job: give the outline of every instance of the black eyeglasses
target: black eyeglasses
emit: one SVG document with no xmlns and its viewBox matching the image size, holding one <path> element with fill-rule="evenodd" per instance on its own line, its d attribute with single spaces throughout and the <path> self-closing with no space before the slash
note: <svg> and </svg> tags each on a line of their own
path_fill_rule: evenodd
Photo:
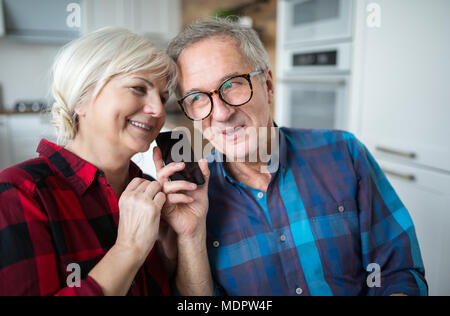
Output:
<svg viewBox="0 0 450 316">
<path fill-rule="evenodd" d="M 218 89 L 210 92 L 191 92 L 178 101 L 179 104 L 186 116 L 193 121 L 198 121 L 203 120 L 211 114 L 213 109 L 213 95 L 218 94 L 220 99 L 227 104 L 234 107 L 241 106 L 249 102 L 253 95 L 253 86 L 251 80 L 252 77 L 264 73 L 263 69 L 251 73 L 234 76 L 222 83 Z"/>
</svg>

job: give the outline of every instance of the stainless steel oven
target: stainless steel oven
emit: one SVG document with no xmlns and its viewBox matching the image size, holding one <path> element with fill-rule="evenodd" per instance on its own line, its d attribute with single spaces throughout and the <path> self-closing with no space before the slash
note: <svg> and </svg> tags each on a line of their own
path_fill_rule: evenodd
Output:
<svg viewBox="0 0 450 316">
<path fill-rule="evenodd" d="M 330 40 L 349 40 L 352 36 L 352 14 L 353 0 L 280 0 L 279 7 L 281 11 L 280 22 L 285 30 L 284 35 L 284 39 L 285 43 L 300 43 Z"/>
<path fill-rule="evenodd" d="M 348 115 L 349 93 L 351 66 L 351 43 L 342 43 L 331 45 L 326 45 L 288 49 L 284 50 L 282 58 L 288 61 L 282 67 L 282 76 L 278 77 L 277 84 L 276 121 L 279 125 L 294 128 L 316 128 L 347 129 L 349 122 Z"/>
</svg>

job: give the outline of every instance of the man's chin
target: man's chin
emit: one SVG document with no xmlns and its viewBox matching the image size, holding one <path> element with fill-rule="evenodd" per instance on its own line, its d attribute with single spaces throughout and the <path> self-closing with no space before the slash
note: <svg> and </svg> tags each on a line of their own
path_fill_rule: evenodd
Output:
<svg viewBox="0 0 450 316">
<path fill-rule="evenodd" d="M 256 162 L 258 159 L 257 155 L 257 150 L 249 150 L 251 149 L 247 147 L 249 146 L 242 145 L 242 146 L 238 145 L 226 148 L 222 151 L 227 158 L 227 162 Z"/>
</svg>

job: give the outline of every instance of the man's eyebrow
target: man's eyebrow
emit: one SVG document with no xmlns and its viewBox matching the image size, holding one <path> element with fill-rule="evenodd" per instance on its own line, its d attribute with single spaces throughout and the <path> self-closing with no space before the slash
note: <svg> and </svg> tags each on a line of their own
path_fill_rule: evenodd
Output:
<svg viewBox="0 0 450 316">
<path fill-rule="evenodd" d="M 227 80 L 231 78 L 231 77 L 238 76 L 239 74 L 238 72 L 234 72 L 229 74 L 228 74 L 224 76 L 220 79 L 218 81 L 217 86 L 223 83 Z M 205 92 L 207 91 L 203 91 L 197 88 L 192 88 L 194 89 L 191 89 L 185 93 L 183 94 L 186 95 L 195 92 Z"/>
<path fill-rule="evenodd" d="M 133 77 L 133 79 L 139 79 L 145 82 L 151 87 L 153 88 L 154 86 L 154 84 L 148 80 L 144 78 L 140 77 Z"/>
</svg>

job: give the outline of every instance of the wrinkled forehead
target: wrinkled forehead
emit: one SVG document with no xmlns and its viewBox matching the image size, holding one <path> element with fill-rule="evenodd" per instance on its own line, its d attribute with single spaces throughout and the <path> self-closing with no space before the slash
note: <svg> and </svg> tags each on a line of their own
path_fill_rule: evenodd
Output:
<svg viewBox="0 0 450 316">
<path fill-rule="evenodd" d="M 251 66 L 241 52 L 237 43 L 233 38 L 221 36 L 222 37 L 212 37 L 196 42 L 183 50 L 178 59 L 180 93 L 185 95 L 186 91 L 195 90 L 205 91 L 217 88 L 217 85 L 221 84 L 226 77 L 232 74 L 240 74 L 252 71 Z"/>
</svg>

